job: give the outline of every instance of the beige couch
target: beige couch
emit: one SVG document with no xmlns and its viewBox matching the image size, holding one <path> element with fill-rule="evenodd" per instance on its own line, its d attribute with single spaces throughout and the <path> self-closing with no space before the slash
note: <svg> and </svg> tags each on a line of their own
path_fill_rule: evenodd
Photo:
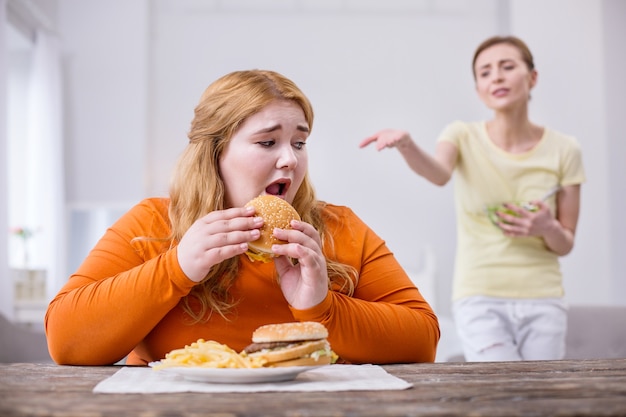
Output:
<svg viewBox="0 0 626 417">
<path fill-rule="evenodd" d="M 566 359 L 611 358 L 626 358 L 626 306 L 572 305 L 568 313 L 568 332 L 566 340 Z"/>
<path fill-rule="evenodd" d="M 50 362 L 52 361 L 48 352 L 46 337 L 42 330 L 35 330 L 13 324 L 4 315 L 0 314 L 0 363 L 21 362 Z"/>
</svg>

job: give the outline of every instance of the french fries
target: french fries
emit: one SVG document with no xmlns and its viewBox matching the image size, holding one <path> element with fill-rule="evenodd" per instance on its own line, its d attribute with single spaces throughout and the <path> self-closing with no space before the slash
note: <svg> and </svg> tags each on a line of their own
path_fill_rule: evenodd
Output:
<svg viewBox="0 0 626 417">
<path fill-rule="evenodd" d="M 257 358 L 251 358 L 244 354 L 240 354 L 235 351 L 226 345 L 213 341 L 206 341 L 200 338 L 198 341 L 179 349 L 172 350 L 157 364 L 152 367 L 156 370 L 171 367 L 195 367 L 218 368 L 262 368 L 265 361 Z"/>
</svg>

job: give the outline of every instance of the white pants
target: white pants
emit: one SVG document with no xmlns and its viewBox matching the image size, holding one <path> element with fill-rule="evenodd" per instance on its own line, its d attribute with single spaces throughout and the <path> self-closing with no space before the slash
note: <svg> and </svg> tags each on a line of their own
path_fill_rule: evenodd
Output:
<svg viewBox="0 0 626 417">
<path fill-rule="evenodd" d="M 463 346 L 465 359 L 471 362 L 537 360 L 554 360 L 563 359 L 565 352 L 565 339 L 567 328 L 567 307 L 562 299 L 504 299 L 480 296 L 463 298 L 453 304 L 453 313 L 457 332 Z"/>
</svg>

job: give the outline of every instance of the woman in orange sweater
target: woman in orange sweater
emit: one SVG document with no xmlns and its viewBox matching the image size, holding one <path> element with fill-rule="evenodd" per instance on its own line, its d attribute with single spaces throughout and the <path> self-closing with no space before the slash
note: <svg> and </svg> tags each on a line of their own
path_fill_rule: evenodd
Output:
<svg viewBox="0 0 626 417">
<path fill-rule="evenodd" d="M 170 186 L 170 198 L 146 198 L 112 225 L 49 305 L 45 321 L 50 355 L 59 364 L 86 365 L 112 364 L 126 357 L 126 364 L 142 365 L 164 358 L 166 353 L 200 339 L 215 340 L 240 352 L 251 340 L 252 331 L 263 324 L 296 321 L 317 321 L 328 327 L 330 345 L 343 361 L 353 363 L 393 363 L 434 361 L 440 333 L 436 316 L 382 240 L 348 208 L 317 201 L 308 174 L 307 139 L 312 128 L 313 111 L 308 99 L 292 81 L 274 72 L 255 70 L 229 73 L 208 86 L 196 108 L 187 146 L 180 158 Z M 244 205 L 260 194 L 276 194 L 293 205 L 303 220 L 292 222 L 292 229 L 274 229 L 275 236 L 290 243 L 273 248 L 278 257 L 269 263 L 253 262 L 245 255 L 249 242 L 258 239 L 263 221 Z"/>
</svg>

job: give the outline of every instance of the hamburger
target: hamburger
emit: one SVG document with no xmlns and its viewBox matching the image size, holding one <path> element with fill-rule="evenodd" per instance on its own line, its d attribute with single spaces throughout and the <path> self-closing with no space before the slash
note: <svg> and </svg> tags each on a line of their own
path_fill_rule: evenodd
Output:
<svg viewBox="0 0 626 417">
<path fill-rule="evenodd" d="M 299 214 L 288 202 L 281 198 L 273 195 L 262 195 L 253 199 L 246 204 L 246 207 L 254 207 L 256 211 L 256 215 L 264 219 L 264 223 L 260 230 L 261 234 L 258 240 L 248 243 L 249 250 L 245 253 L 251 261 L 270 262 L 275 255 L 270 251 L 273 244 L 284 244 L 288 242 L 278 239 L 272 235 L 274 228 L 287 229 L 291 229 L 290 222 L 293 220 L 300 220 Z"/>
<path fill-rule="evenodd" d="M 327 365 L 335 362 L 336 356 L 332 351 L 327 340 L 328 332 L 324 325 L 314 322 L 290 322 L 292 323 L 272 324 L 261 326 L 254 331 L 252 337 L 252 344 L 248 345 L 243 351 L 248 357 L 264 360 L 264 367 L 307 366 L 314 366 Z"/>
</svg>

